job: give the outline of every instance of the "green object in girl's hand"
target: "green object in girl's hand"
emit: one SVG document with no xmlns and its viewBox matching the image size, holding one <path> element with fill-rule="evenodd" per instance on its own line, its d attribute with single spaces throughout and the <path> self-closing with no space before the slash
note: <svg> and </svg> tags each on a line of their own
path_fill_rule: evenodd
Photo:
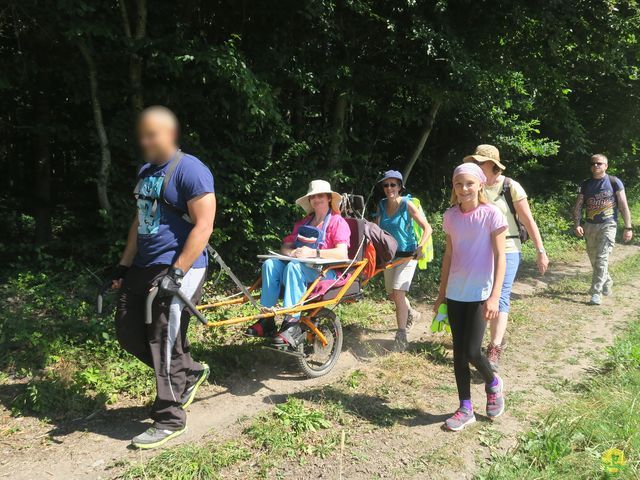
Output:
<svg viewBox="0 0 640 480">
<path fill-rule="evenodd" d="M 450 334 L 451 330 L 449 323 L 448 316 L 447 303 L 443 303 L 439 306 L 438 311 L 433 320 L 431 326 L 431 332 L 434 333 L 446 331 Z"/>
</svg>

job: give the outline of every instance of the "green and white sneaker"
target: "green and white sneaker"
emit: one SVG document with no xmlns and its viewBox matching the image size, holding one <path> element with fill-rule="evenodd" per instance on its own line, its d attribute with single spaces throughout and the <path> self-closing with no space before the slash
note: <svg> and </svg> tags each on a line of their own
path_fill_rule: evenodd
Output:
<svg viewBox="0 0 640 480">
<path fill-rule="evenodd" d="M 159 429 L 155 427 L 151 427 L 141 434 L 133 438 L 131 444 L 138 449 L 153 449 L 163 445 L 170 440 L 179 436 L 186 432 L 186 426 L 179 430 L 171 430 Z"/>
<path fill-rule="evenodd" d="M 181 407 L 184 411 L 191 405 L 195 398 L 197 391 L 202 384 L 206 381 L 210 374 L 210 368 L 207 363 L 202 363 L 204 368 L 201 372 L 196 382 L 191 386 L 186 389 L 181 399 Z"/>
<path fill-rule="evenodd" d="M 593 294 L 590 301 L 590 305 L 601 305 L 602 302 L 600 294 L 594 293 L 596 294 Z"/>
</svg>

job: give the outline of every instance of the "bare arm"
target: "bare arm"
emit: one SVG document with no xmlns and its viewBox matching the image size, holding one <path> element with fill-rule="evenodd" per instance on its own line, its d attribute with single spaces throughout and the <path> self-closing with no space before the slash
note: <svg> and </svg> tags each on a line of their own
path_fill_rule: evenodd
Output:
<svg viewBox="0 0 640 480">
<path fill-rule="evenodd" d="M 582 211 L 584 200 L 584 195 L 580 193 L 577 197 L 573 212 L 574 222 L 576 234 L 581 237 L 584 235 L 584 231 L 581 225 L 582 217 Z"/>
<path fill-rule="evenodd" d="M 499 310 L 499 300 L 504 280 L 506 269 L 506 257 L 505 253 L 506 229 L 492 233 L 492 246 L 494 257 L 494 279 L 492 289 L 492 293 L 485 303 L 485 317 L 488 321 L 498 317 Z"/>
<path fill-rule="evenodd" d="M 130 267 L 137 252 L 137 232 L 139 224 L 139 219 L 137 214 L 132 222 L 128 232 L 126 245 L 120 260 L 119 264 L 125 266 Z"/>
<path fill-rule="evenodd" d="M 348 249 L 346 244 L 337 244 L 335 248 L 327 249 L 319 249 L 319 258 L 328 259 L 348 259 Z M 298 258 L 316 258 L 318 252 L 314 249 L 304 246 L 297 248 L 289 248 L 285 254 L 285 245 L 282 246 L 281 253 Z"/>
<path fill-rule="evenodd" d="M 284 255 L 291 256 L 292 253 L 295 248 L 294 244 L 292 243 L 283 243 L 280 249 L 280 253 Z"/>
<path fill-rule="evenodd" d="M 519 220 L 526 229 L 534 244 L 537 252 L 537 263 L 540 273 L 544 275 L 548 267 L 549 262 L 546 252 L 544 252 L 544 247 L 542 238 L 538 227 L 533 216 L 528 202 L 526 198 L 525 198 L 513 203 Z"/>
<path fill-rule="evenodd" d="M 216 211 L 216 198 L 214 193 L 208 193 L 190 200 L 187 204 L 190 216 L 194 223 L 193 227 L 187 238 L 186 242 L 175 263 L 174 267 L 178 268 L 185 272 L 190 269 L 194 262 L 205 249 L 213 230 L 214 222 Z"/>
<path fill-rule="evenodd" d="M 433 308 L 436 313 L 440 305 L 445 301 L 446 295 L 446 291 L 451 264 L 452 248 L 452 244 L 451 239 L 448 234 L 446 237 L 446 245 L 444 255 L 443 255 L 441 271 L 439 292 Z"/>
<path fill-rule="evenodd" d="M 628 242 L 633 238 L 632 223 L 631 214 L 626 195 L 624 188 L 623 190 L 618 190 L 617 194 L 617 198 L 618 206 L 622 215 L 624 223 L 625 229 L 623 236 L 623 241 Z"/>
<path fill-rule="evenodd" d="M 422 236 L 418 245 L 418 251 L 425 245 L 429 238 L 432 234 L 432 229 L 430 225 L 425 217 L 412 202 L 407 202 L 408 211 L 412 219 L 416 221 L 420 225 L 423 230 Z"/>
</svg>

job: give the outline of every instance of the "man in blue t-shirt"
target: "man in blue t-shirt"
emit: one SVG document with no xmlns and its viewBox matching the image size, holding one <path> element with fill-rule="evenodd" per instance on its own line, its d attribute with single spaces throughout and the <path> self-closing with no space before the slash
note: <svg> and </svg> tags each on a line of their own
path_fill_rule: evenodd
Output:
<svg viewBox="0 0 640 480">
<path fill-rule="evenodd" d="M 586 180 L 581 184 L 574 210 L 575 230 L 577 235 L 586 239 L 587 250 L 593 269 L 593 274 L 590 294 L 592 304 L 597 305 L 601 304 L 601 295 L 611 296 L 613 281 L 608 272 L 608 258 L 615 243 L 617 228 L 618 208 L 621 212 L 624 222 L 623 241 L 627 242 L 631 240 L 633 235 L 630 210 L 628 205 L 623 183 L 616 177 L 607 174 L 608 164 L 608 158 L 601 154 L 591 156 L 591 164 L 592 178 Z M 582 211 L 584 207 L 586 214 L 584 225 L 582 219 Z"/>
<path fill-rule="evenodd" d="M 192 360 L 186 336 L 190 314 L 175 294 L 179 289 L 196 304 L 200 299 L 207 263 L 206 247 L 213 229 L 216 207 L 213 176 L 209 169 L 195 157 L 185 154 L 178 149 L 178 123 L 174 114 L 166 107 L 154 106 L 142 111 L 138 121 L 138 135 L 142 152 L 147 163 L 140 169 L 134 194 L 138 211 L 131 225 L 123 255 L 112 277 L 113 287 L 121 290 L 116 315 L 116 331 L 121 347 L 155 370 L 157 393 L 151 412 L 153 426 L 131 440 L 134 446 L 145 449 L 154 448 L 186 431 L 186 409 L 194 399 L 197 389 L 208 377 L 210 367 Z M 152 324 L 145 325 L 145 311 L 147 294 L 154 284 L 160 289 L 152 310 Z"/>
</svg>

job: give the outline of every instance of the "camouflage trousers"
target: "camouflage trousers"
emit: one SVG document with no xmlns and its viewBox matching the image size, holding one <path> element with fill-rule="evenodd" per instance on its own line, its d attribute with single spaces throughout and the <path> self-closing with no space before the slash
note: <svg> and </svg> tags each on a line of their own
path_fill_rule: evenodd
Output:
<svg viewBox="0 0 640 480">
<path fill-rule="evenodd" d="M 585 224 L 584 229 L 587 251 L 593 270 L 591 289 L 590 294 L 601 294 L 605 285 L 612 285 L 612 280 L 608 270 L 609 256 L 612 252 L 616 237 L 617 227 L 616 223 L 608 222 L 609 223 L 595 224 L 589 223 Z"/>
</svg>

